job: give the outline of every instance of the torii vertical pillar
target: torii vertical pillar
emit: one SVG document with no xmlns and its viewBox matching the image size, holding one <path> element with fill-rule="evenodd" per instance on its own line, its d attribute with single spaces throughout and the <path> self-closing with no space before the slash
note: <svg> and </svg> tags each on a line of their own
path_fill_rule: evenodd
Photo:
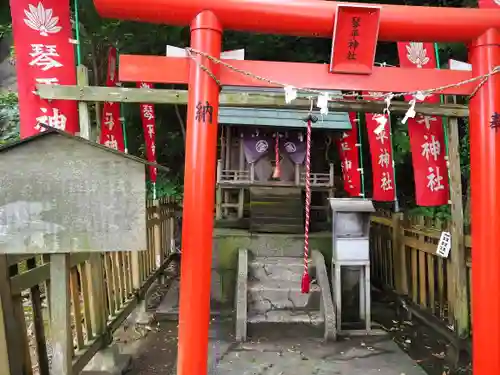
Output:
<svg viewBox="0 0 500 375">
<path fill-rule="evenodd" d="M 190 61 L 189 90 L 187 115 L 184 196 L 180 298 L 177 375 L 199 375 L 207 373 L 208 336 L 210 313 L 210 295 L 212 252 L 212 232 L 214 216 L 214 189 L 215 183 L 219 94 L 219 87 L 214 78 L 200 68 L 199 63 L 218 76 L 218 66 L 202 56 L 194 55 L 195 61 Z M 220 58 L 222 33 L 222 25 L 211 11 L 201 11 L 191 23 L 191 47 L 216 58 Z"/>
<path fill-rule="evenodd" d="M 479 375 L 500 374 L 500 257 L 499 244 L 500 222 L 500 193 L 497 189 L 500 185 L 500 128 L 495 129 L 490 126 L 494 113 L 500 113 L 500 75 L 493 75 L 482 85 L 470 101 L 470 138 L 472 213 L 472 247 L 473 349 L 473 373 Z M 474 76 L 488 74 L 495 67 L 500 66 L 500 30 L 491 28 L 473 42 L 470 51 L 470 59 Z"/>
</svg>

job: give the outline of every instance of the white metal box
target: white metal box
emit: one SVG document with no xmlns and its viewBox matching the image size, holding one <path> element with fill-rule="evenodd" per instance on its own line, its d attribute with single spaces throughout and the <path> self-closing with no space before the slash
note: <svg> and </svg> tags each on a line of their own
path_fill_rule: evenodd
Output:
<svg viewBox="0 0 500 375">
<path fill-rule="evenodd" d="M 347 262 L 351 261 L 358 262 L 369 262 L 369 243 L 368 238 L 362 237 L 355 238 L 337 238 L 334 243 L 334 247 L 333 262 Z"/>
</svg>

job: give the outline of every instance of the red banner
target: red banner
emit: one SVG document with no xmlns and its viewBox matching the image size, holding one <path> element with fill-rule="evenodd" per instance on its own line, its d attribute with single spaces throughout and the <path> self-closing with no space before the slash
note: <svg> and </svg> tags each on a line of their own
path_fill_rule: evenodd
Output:
<svg viewBox="0 0 500 375">
<path fill-rule="evenodd" d="M 366 113 L 366 125 L 372 162 L 373 184 L 373 201 L 395 201 L 395 188 L 393 160 L 391 140 L 390 121 L 389 116 L 384 114 L 376 114 Z M 375 95 L 378 93 L 369 92 L 368 95 Z M 382 98 L 383 93 L 380 93 L 380 101 Z M 376 100 L 378 99 L 373 97 L 369 99 Z M 385 125 L 382 125 L 385 118 Z"/>
<path fill-rule="evenodd" d="M 352 197 L 361 197 L 361 177 L 359 167 L 358 134 L 358 123 L 357 114 L 353 112 L 349 113 L 352 130 L 346 131 L 342 133 L 342 138 L 338 140 L 337 144 L 341 161 L 342 174 L 344 185 L 344 190 Z"/>
<path fill-rule="evenodd" d="M 481 8 L 495 8 L 500 7 L 500 0 L 478 0 L 478 7 Z"/>
<path fill-rule="evenodd" d="M 101 126 L 100 143 L 106 146 L 123 152 L 125 148 L 124 145 L 124 140 L 123 131 L 120 119 L 120 103 L 116 102 L 105 102 L 103 108 Z M 117 73 L 117 49 L 111 46 L 108 53 L 108 63 L 107 80 L 106 85 L 109 87 L 118 86 Z"/>
<path fill-rule="evenodd" d="M 55 100 L 49 102 L 39 98 L 36 94 L 36 84 L 76 85 L 76 74 L 74 54 L 74 47 L 71 41 L 72 35 L 69 0 L 10 0 L 15 51 L 17 75 L 20 118 L 20 137 L 24 138 L 37 134 L 45 130 L 40 123 L 74 134 L 79 131 L 77 105 L 75 101 Z"/>
<path fill-rule="evenodd" d="M 379 28 L 380 14 L 380 7 L 369 5 L 339 4 L 337 8 L 333 33 L 330 67 L 330 72 L 345 73 L 370 74 L 373 68 Z"/>
<path fill-rule="evenodd" d="M 151 104 L 140 104 L 140 107 L 146 147 L 146 156 L 148 161 L 156 163 L 156 157 L 155 134 L 155 115 L 154 106 Z M 151 166 L 149 167 L 150 173 L 150 178 L 152 183 L 156 183 L 157 177 L 157 169 Z M 153 88 L 153 84 L 144 82 L 138 83 L 137 84 L 137 88 L 145 88 L 149 89 Z"/>
<path fill-rule="evenodd" d="M 414 118 L 410 118 L 407 120 L 414 172 L 416 204 L 422 206 L 436 206 L 448 204 L 449 198 L 448 172 L 447 167 L 443 123 L 440 117 L 418 115 Z M 436 69 L 437 66 L 433 43 L 407 42 L 398 42 L 398 50 L 401 67 L 412 68 Z M 440 103 L 440 98 L 434 95 L 425 99 L 424 102 L 433 103 Z M 410 96 L 405 98 L 408 101 L 414 98 Z"/>
</svg>

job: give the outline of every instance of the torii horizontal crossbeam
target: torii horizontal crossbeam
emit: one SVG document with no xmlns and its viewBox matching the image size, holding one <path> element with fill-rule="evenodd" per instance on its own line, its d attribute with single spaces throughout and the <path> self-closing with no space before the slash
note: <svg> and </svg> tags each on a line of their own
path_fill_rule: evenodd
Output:
<svg viewBox="0 0 500 375">
<path fill-rule="evenodd" d="M 336 11 L 339 2 L 311 0 L 209 0 L 141 0 L 139 4 L 136 0 L 94 0 L 95 6 L 102 17 L 184 26 L 188 25 L 199 12 L 209 9 L 216 14 L 224 29 L 275 34 L 283 34 L 297 36 L 332 37 Z M 379 39 L 388 41 L 457 42 L 468 42 L 478 37 L 489 28 L 500 28 L 500 10 L 488 9 L 477 9 L 399 6 L 393 5 L 383 5 L 381 11 Z"/>
<path fill-rule="evenodd" d="M 139 103 L 186 105 L 188 100 L 188 90 L 180 90 L 158 89 L 89 86 L 37 84 L 37 93 L 40 98 L 48 100 L 73 100 L 91 102 L 106 102 Z M 284 108 L 296 110 L 310 108 L 310 101 L 305 98 L 298 98 L 291 103 L 286 103 L 284 94 L 270 93 L 226 92 L 221 92 L 219 96 L 219 103 L 221 107 L 254 108 Z M 339 99 L 329 102 L 329 112 L 342 112 L 381 113 L 385 107 L 385 103 L 381 101 L 372 101 Z M 470 114 L 466 105 L 448 104 L 416 103 L 415 108 L 416 113 L 428 116 L 466 117 Z M 391 105 L 391 113 L 404 114 L 408 111 L 408 103 L 393 101 Z"/>
<path fill-rule="evenodd" d="M 328 64 L 278 62 L 239 60 L 223 60 L 234 67 L 274 81 L 302 88 L 311 88 L 325 90 L 368 91 L 387 92 L 409 92 L 430 89 L 444 86 L 467 80 L 472 77 L 472 73 L 468 71 L 425 69 L 416 69 L 384 67 L 374 67 L 372 74 L 368 75 L 358 75 L 329 73 Z M 189 79 L 189 58 L 173 58 L 157 56 L 120 55 L 119 76 L 121 82 L 133 82 L 142 81 L 160 83 L 187 84 Z M 272 87 L 273 85 L 238 73 L 226 67 L 221 66 L 219 79 L 222 85 L 243 86 Z M 470 95 L 478 85 L 478 81 L 445 90 L 439 93 L 454 95 Z"/>
</svg>

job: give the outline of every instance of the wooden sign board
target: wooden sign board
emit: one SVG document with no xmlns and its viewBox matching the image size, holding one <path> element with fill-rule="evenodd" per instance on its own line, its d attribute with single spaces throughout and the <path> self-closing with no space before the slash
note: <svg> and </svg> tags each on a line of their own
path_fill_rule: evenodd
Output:
<svg viewBox="0 0 500 375">
<path fill-rule="evenodd" d="M 49 132 L 26 139 L 8 147 L 0 148 L 0 253 L 17 254 L 128 251 L 146 250 L 145 166 L 135 158 L 79 138 Z"/>
<path fill-rule="evenodd" d="M 367 6 L 344 4 L 339 4 L 337 7 L 333 36 L 330 69 L 330 73 L 371 74 L 373 68 L 378 37 L 380 18 L 380 6 Z"/>
</svg>

